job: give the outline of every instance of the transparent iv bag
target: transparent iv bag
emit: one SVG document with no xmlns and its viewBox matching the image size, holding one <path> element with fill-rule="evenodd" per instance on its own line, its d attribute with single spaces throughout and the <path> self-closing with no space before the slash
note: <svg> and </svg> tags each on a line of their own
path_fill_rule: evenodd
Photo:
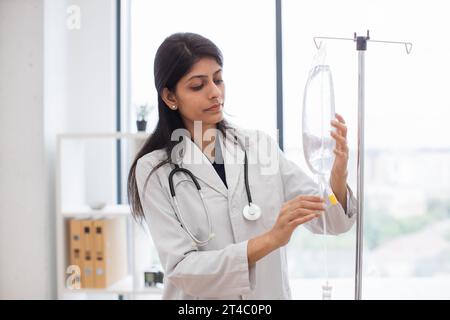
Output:
<svg viewBox="0 0 450 320">
<path fill-rule="evenodd" d="M 327 201 L 329 205 L 333 205 L 337 204 L 336 198 L 329 187 L 328 183 L 335 157 L 334 151 L 335 147 L 335 141 L 329 133 L 335 129 L 331 126 L 331 122 L 335 117 L 335 109 L 334 88 L 330 66 L 326 62 L 326 47 L 321 43 L 319 50 L 314 59 L 313 65 L 309 73 L 304 92 L 302 120 L 302 132 L 304 156 L 309 169 L 316 175 L 320 190 L 318 191 Z"/>
<path fill-rule="evenodd" d="M 302 119 L 303 137 L 303 146 L 305 159 L 310 170 L 316 175 L 329 176 L 335 157 L 333 151 L 335 147 L 335 140 L 330 136 L 330 132 L 333 128 L 329 122 L 335 118 L 335 110 L 334 91 L 331 71 L 329 65 L 323 65 L 317 64 L 311 69 L 305 89 L 303 104 L 303 115 Z"/>
</svg>

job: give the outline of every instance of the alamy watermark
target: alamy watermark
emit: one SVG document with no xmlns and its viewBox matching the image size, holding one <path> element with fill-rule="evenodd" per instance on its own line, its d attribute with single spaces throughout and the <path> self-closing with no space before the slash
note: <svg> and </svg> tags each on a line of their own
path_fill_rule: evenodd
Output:
<svg viewBox="0 0 450 320">
<path fill-rule="evenodd" d="M 81 10 L 79 6 L 77 5 L 71 5 L 67 7 L 66 12 L 68 15 L 66 19 L 66 25 L 69 30 L 79 30 L 81 27 Z"/>
<path fill-rule="evenodd" d="M 173 163 L 180 163 L 182 158 L 183 163 L 194 164 L 205 164 L 209 160 L 203 156 L 201 152 L 194 152 L 194 148 L 206 142 L 206 147 L 202 150 L 204 154 L 211 155 L 216 145 L 215 139 L 224 139 L 223 144 L 227 150 L 221 150 L 221 157 L 215 157 L 215 163 L 239 164 L 244 165 L 244 160 L 243 151 L 247 154 L 247 160 L 249 165 L 259 165 L 261 175 L 271 175 L 279 173 L 279 161 L 280 151 L 277 143 L 268 135 L 259 131 L 255 131 L 249 135 L 244 135 L 233 129 L 227 129 L 224 136 L 220 130 L 216 128 L 211 128 L 203 131 L 202 121 L 194 121 L 194 125 L 193 138 L 187 129 L 177 129 L 172 132 L 171 141 L 178 142 L 182 139 L 188 139 L 193 141 L 194 143 L 189 144 L 181 142 L 176 145 L 172 151 L 170 156 Z M 230 142 L 232 143 L 225 143 L 225 139 Z"/>
</svg>

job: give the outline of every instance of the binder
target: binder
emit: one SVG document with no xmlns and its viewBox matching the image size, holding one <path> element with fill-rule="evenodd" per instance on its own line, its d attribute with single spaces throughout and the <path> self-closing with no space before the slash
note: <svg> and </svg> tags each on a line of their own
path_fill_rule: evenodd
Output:
<svg viewBox="0 0 450 320">
<path fill-rule="evenodd" d="M 126 225 L 126 221 L 124 217 L 104 219 L 94 221 L 93 228 L 95 254 L 94 255 L 94 260 L 95 278 L 94 282 L 95 288 L 106 288 L 111 285 L 127 276 L 128 272 Z"/>
<path fill-rule="evenodd" d="M 93 225 L 92 220 L 80 220 L 81 230 L 81 238 L 82 254 L 82 266 L 83 266 L 81 274 L 81 288 L 94 288 L 94 271 L 93 252 L 94 248 L 92 230 Z"/>
<path fill-rule="evenodd" d="M 81 279 L 81 274 L 83 266 L 82 265 L 82 258 L 84 254 L 82 250 L 83 248 L 81 244 L 81 224 L 80 220 L 76 219 L 70 219 L 69 222 L 69 265 L 77 266 L 79 269 L 80 273 L 79 273 L 76 281 L 82 286 Z"/>
<path fill-rule="evenodd" d="M 105 270 L 104 242 L 104 235 L 103 231 L 104 231 L 105 220 L 95 220 L 93 223 L 93 232 L 95 253 L 94 254 L 94 279 L 95 277 L 94 284 L 95 288 L 103 288 L 107 287 L 106 281 Z"/>
</svg>

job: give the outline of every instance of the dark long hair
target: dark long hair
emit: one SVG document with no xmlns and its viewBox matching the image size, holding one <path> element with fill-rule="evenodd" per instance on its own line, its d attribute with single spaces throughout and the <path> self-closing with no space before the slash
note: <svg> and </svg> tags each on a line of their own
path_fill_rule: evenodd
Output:
<svg viewBox="0 0 450 320">
<path fill-rule="evenodd" d="M 155 150 L 164 149 L 168 158 L 161 162 L 150 172 L 145 181 L 144 188 L 151 174 L 157 169 L 163 165 L 170 162 L 170 157 L 172 150 L 179 141 L 171 141 L 172 132 L 177 129 L 186 129 L 178 110 L 171 110 L 165 103 L 162 98 L 162 93 L 164 88 L 168 88 L 171 92 L 175 92 L 176 85 L 183 76 L 188 73 L 194 64 L 202 58 L 207 57 L 214 58 L 221 67 L 223 67 L 223 57 L 219 48 L 210 40 L 200 35 L 192 33 L 176 33 L 166 38 L 157 50 L 154 62 L 154 79 L 155 85 L 158 95 L 158 110 L 159 118 L 155 129 L 136 155 L 129 172 L 128 176 L 127 187 L 128 199 L 133 217 L 140 222 L 145 218 L 138 191 L 135 174 L 137 161 L 143 156 Z M 218 129 L 225 135 L 228 125 L 224 119 L 216 125 Z"/>
</svg>

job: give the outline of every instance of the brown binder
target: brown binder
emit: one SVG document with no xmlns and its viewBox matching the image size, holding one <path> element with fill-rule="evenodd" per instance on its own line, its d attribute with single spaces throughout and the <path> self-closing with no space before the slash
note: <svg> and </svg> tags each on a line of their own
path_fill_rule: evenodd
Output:
<svg viewBox="0 0 450 320">
<path fill-rule="evenodd" d="M 95 288 L 105 288 L 122 279 L 127 275 L 127 246 L 126 225 L 126 221 L 124 217 L 116 217 L 118 218 L 103 219 L 94 221 L 94 226 L 93 231 L 95 252 L 94 257 L 95 279 Z"/>
<path fill-rule="evenodd" d="M 80 220 L 81 228 L 81 243 L 83 248 L 82 253 L 83 253 L 82 260 L 82 267 L 81 279 L 82 288 L 94 288 L 94 270 L 93 254 L 94 246 L 92 232 L 92 227 L 93 225 L 92 220 Z"/>
<path fill-rule="evenodd" d="M 81 224 L 80 220 L 76 219 L 70 219 L 69 222 L 69 265 L 76 266 L 79 268 L 79 272 L 77 281 L 82 288 L 81 278 L 81 274 L 83 266 L 82 265 L 82 258 L 84 254 L 82 251 L 83 248 L 81 244 Z"/>
<path fill-rule="evenodd" d="M 106 288 L 105 266 L 104 245 L 104 230 L 105 220 L 95 220 L 93 228 L 94 244 L 94 278 L 95 276 L 94 284 L 95 288 Z"/>
</svg>

